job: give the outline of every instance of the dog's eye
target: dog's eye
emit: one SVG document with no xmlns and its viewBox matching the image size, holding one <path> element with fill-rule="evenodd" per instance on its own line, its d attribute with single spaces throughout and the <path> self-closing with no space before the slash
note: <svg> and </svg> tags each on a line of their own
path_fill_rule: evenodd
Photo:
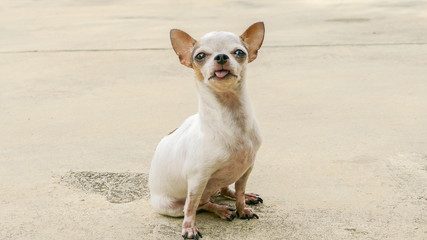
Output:
<svg viewBox="0 0 427 240">
<path fill-rule="evenodd" d="M 245 52 L 241 51 L 243 50 L 237 49 L 234 53 L 235 55 L 241 58 L 245 57 Z"/>
<path fill-rule="evenodd" d="M 198 61 L 202 61 L 206 56 L 206 54 L 202 52 L 200 53 L 198 53 L 195 57 L 196 60 Z"/>
</svg>

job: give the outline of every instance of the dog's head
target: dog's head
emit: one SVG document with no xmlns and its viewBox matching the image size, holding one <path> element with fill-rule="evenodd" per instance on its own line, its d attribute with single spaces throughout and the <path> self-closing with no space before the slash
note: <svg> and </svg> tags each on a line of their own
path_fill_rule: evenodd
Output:
<svg viewBox="0 0 427 240">
<path fill-rule="evenodd" d="M 232 88 L 243 79 L 245 67 L 247 63 L 252 61 L 257 57 L 257 53 L 262 44 L 264 37 L 264 26 L 263 22 L 259 22 L 252 25 L 239 37 L 233 33 L 225 32 L 212 32 L 205 35 L 198 42 L 189 35 L 183 31 L 176 29 L 171 29 L 170 36 L 172 45 L 182 64 L 188 67 L 193 68 L 196 73 L 197 78 L 204 83 L 218 90 L 226 90 Z"/>
</svg>

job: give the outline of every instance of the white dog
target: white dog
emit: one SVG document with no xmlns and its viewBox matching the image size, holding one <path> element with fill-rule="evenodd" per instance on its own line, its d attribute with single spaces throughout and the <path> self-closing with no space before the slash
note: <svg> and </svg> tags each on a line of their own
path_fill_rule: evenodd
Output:
<svg viewBox="0 0 427 240">
<path fill-rule="evenodd" d="M 264 25 L 261 21 L 252 25 L 239 37 L 233 33 L 225 32 L 210 32 L 197 41 L 183 31 L 176 29 L 171 30 L 170 35 L 173 48 L 179 57 L 181 64 L 194 69 L 199 97 L 199 113 L 191 116 L 177 129 L 162 139 L 157 148 L 153 158 L 149 178 L 149 184 L 152 206 L 161 214 L 172 216 L 184 216 L 182 227 L 182 235 L 185 239 L 190 238 L 197 239 L 202 236 L 195 224 L 196 210 L 206 210 L 214 213 L 223 219 L 233 220 L 237 216 L 243 219 L 259 218 L 251 209 L 246 207 L 246 203 L 255 204 L 263 201 L 257 194 L 245 193 L 246 183 L 253 167 L 256 153 L 260 146 L 261 140 L 259 129 L 251 107 L 246 88 L 245 73 L 246 65 L 255 59 L 264 39 Z M 236 207 L 237 211 L 227 206 L 215 204 L 210 197 L 219 192 L 226 197 L 236 199 Z M 228 187 L 235 183 L 235 191 Z"/>
</svg>

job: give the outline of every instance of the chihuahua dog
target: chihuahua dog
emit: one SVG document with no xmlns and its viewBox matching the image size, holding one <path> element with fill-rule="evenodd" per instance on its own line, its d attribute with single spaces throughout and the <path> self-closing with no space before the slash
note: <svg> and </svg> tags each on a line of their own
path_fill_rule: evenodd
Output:
<svg viewBox="0 0 427 240">
<path fill-rule="evenodd" d="M 182 227 L 182 236 L 186 239 L 199 239 L 202 235 L 196 226 L 195 219 L 197 210 L 205 210 L 214 213 L 223 219 L 232 221 L 236 216 L 242 219 L 259 218 L 246 204 L 256 204 L 264 201 L 257 194 L 245 193 L 246 183 L 254 165 L 255 156 L 261 144 L 260 132 L 247 94 L 245 76 L 247 63 L 251 62 L 257 57 L 257 53 L 263 42 L 265 29 L 262 21 L 250 26 L 240 37 L 232 33 L 226 32 L 212 32 L 205 35 L 198 41 L 183 31 L 176 29 L 171 30 L 170 37 L 173 48 L 183 65 L 191 68 L 195 71 L 199 100 L 199 112 L 185 120 L 181 126 L 162 139 L 158 145 L 152 161 L 149 177 L 149 185 L 152 204 L 155 210 L 161 214 L 171 216 L 184 216 Z M 212 196 L 218 193 L 228 198 L 236 199 L 236 209 L 214 203 Z M 233 182 L 235 190 L 228 188 Z"/>
</svg>

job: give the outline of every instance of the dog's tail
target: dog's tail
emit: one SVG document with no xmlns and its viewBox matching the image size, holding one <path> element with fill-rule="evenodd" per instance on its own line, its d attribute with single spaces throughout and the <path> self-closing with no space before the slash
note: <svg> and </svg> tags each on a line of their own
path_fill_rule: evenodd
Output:
<svg viewBox="0 0 427 240">
<path fill-rule="evenodd" d="M 175 200 L 165 196 L 156 195 L 152 195 L 151 198 L 151 202 L 154 209 L 160 214 L 175 217 L 180 217 L 184 216 L 183 209 L 184 209 L 185 199 L 181 200 Z"/>
</svg>

